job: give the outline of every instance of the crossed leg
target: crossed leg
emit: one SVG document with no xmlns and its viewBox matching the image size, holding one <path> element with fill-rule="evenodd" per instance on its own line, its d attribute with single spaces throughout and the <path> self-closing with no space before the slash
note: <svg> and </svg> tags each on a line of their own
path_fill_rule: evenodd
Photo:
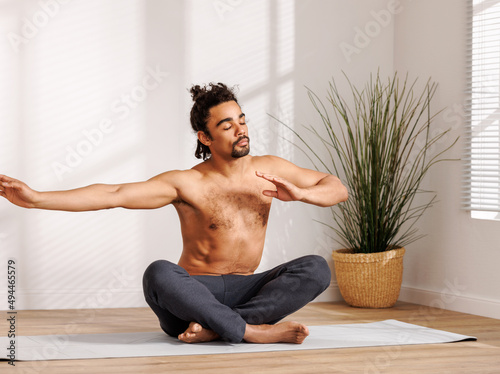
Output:
<svg viewBox="0 0 500 374">
<path fill-rule="evenodd" d="M 309 333 L 305 325 L 295 322 L 277 322 L 289 314 L 299 309 L 320 294 L 329 284 L 331 274 L 325 260 L 318 256 L 306 256 L 282 265 L 256 276 L 244 276 L 202 277 L 190 277 L 184 269 L 166 261 L 156 261 L 145 271 L 144 286 L 146 299 L 159 318 L 161 326 L 169 335 L 176 336 L 182 341 L 189 343 L 204 342 L 222 338 L 234 342 L 244 341 L 255 343 L 302 343 Z M 221 286 L 213 287 L 213 282 L 224 282 Z M 212 292 L 202 284 L 206 283 Z M 224 293 L 218 292 L 219 288 L 223 289 Z"/>
</svg>

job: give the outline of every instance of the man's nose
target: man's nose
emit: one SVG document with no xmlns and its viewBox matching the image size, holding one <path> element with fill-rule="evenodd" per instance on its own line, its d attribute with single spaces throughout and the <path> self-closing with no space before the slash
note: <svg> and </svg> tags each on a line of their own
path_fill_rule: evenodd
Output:
<svg viewBox="0 0 500 374">
<path fill-rule="evenodd" d="M 237 136 L 246 135 L 246 126 L 238 124 L 236 124 L 236 126 Z"/>
</svg>

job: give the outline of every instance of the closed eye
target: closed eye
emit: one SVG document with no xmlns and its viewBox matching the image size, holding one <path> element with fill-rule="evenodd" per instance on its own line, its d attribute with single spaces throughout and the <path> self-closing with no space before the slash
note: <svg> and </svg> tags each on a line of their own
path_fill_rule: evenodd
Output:
<svg viewBox="0 0 500 374">
<path fill-rule="evenodd" d="M 232 127 L 232 125 L 229 125 L 226 127 L 222 129 L 226 131 L 231 129 Z M 244 122 L 243 123 L 239 123 L 239 125 L 244 126 L 248 125 Z"/>
</svg>

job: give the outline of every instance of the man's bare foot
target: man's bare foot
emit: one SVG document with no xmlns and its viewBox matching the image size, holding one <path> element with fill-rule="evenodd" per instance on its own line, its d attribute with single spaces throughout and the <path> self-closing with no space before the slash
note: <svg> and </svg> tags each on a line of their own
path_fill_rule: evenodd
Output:
<svg viewBox="0 0 500 374">
<path fill-rule="evenodd" d="M 274 325 L 251 325 L 247 324 L 244 337 L 244 340 L 251 343 L 290 343 L 301 344 L 309 334 L 307 326 L 299 323 L 289 321 L 291 322 L 284 322 Z"/>
<path fill-rule="evenodd" d="M 192 321 L 186 331 L 178 336 L 178 339 L 186 343 L 194 343 L 207 342 L 215 340 L 221 337 L 218 334 L 211 330 L 203 328 L 200 324 Z"/>
</svg>

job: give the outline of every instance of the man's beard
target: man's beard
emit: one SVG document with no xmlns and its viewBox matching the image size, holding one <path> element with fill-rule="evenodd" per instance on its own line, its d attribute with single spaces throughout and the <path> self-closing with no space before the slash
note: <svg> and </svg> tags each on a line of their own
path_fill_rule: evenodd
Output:
<svg viewBox="0 0 500 374">
<path fill-rule="evenodd" d="M 248 136 L 241 136 L 237 141 L 233 143 L 233 148 L 231 154 L 232 158 L 238 158 L 243 157 L 249 154 L 250 148 L 250 141 Z M 237 144 L 245 138 L 248 142 L 247 146 L 236 149 Z"/>
</svg>

